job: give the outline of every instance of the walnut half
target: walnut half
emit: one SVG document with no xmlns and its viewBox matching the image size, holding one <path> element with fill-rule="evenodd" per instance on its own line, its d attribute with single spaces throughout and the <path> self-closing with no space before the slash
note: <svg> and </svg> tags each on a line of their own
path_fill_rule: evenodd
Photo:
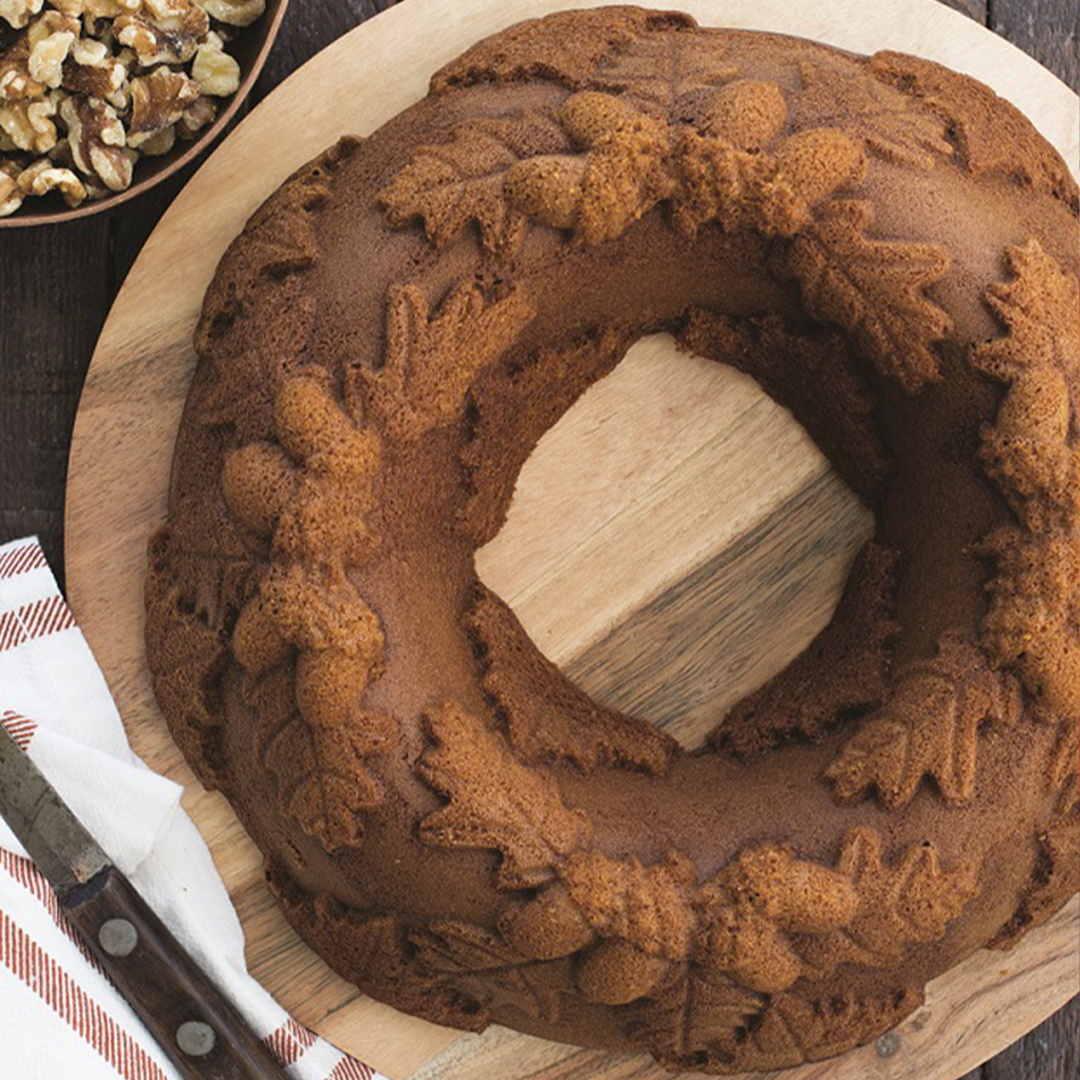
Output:
<svg viewBox="0 0 1080 1080">
<path fill-rule="evenodd" d="M 68 97 L 61 102 L 60 115 L 67 127 L 69 145 L 75 165 L 86 176 L 97 179 L 112 192 L 124 191 L 131 184 L 135 154 L 126 147 L 126 137 L 122 124 L 111 106 L 96 99 L 87 100 Z"/>
<path fill-rule="evenodd" d="M 199 45 L 209 33 L 209 18 L 204 10 L 187 0 L 144 0 L 144 6 L 138 16 L 126 15 L 116 18 L 113 26 L 120 44 L 129 47 L 135 52 L 142 68 L 162 63 L 169 64 L 185 63 L 193 57 Z M 152 5 L 161 9 L 157 12 Z"/>
<path fill-rule="evenodd" d="M 44 0 L 0 0 L 0 17 L 14 28 L 20 29 L 26 26 L 30 19 L 41 11 Z"/>
<path fill-rule="evenodd" d="M 20 101 L 0 102 L 0 135 L 6 148 L 39 154 L 47 153 L 57 143 L 57 130 L 53 119 L 57 112 L 57 100 L 54 94 L 37 101 Z"/>
<path fill-rule="evenodd" d="M 158 133 L 179 121 L 184 112 L 200 95 L 199 83 L 183 74 L 161 66 L 145 76 L 133 79 L 130 85 L 131 113 L 127 134 L 127 145 L 136 148 Z"/>
<path fill-rule="evenodd" d="M 74 44 L 63 65 L 62 86 L 69 91 L 88 97 L 100 98 L 120 110 L 126 109 L 128 102 L 128 76 L 126 68 L 119 58 L 113 57 L 104 43 L 90 39 L 80 38 Z"/>
<path fill-rule="evenodd" d="M 17 183 L 18 167 L 12 162 L 0 162 L 0 217 L 5 217 L 15 212 L 22 205 L 23 195 Z"/>
<path fill-rule="evenodd" d="M 192 75 L 201 87 L 204 94 L 217 97 L 229 96 L 238 90 L 240 79 L 240 70 L 237 61 L 225 52 L 223 40 L 215 33 L 210 31 L 205 42 L 198 47 L 192 66 Z"/>
<path fill-rule="evenodd" d="M 70 169 L 57 166 L 47 158 L 41 158 L 20 173 L 16 181 L 22 194 L 42 196 L 52 190 L 60 191 L 67 205 L 73 208 L 78 206 L 86 199 L 87 193 L 86 188 L 77 175 Z"/>
<path fill-rule="evenodd" d="M 220 23 L 233 26 L 244 27 L 249 25 L 263 15 L 265 8 L 265 0 L 196 0 L 199 4 L 209 15 Z"/>
</svg>

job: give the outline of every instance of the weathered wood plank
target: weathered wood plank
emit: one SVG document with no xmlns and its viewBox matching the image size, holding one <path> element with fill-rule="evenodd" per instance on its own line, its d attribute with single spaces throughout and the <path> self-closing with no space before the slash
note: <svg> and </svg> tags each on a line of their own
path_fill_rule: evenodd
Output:
<svg viewBox="0 0 1080 1080">
<path fill-rule="evenodd" d="M 990 0 L 988 25 L 996 32 L 1031 55 L 1056 74 L 1072 88 L 1080 93 L 1080 6 L 1073 0 Z"/>
<path fill-rule="evenodd" d="M 1020 1040 L 1002 1052 L 983 1067 L 983 1080 L 1076 1080 L 1080 1075 L 1080 997 L 1075 997 L 1062 1009 Z"/>
<path fill-rule="evenodd" d="M 968 16 L 981 24 L 986 26 L 987 6 L 987 0 L 938 0 L 943 4 Z"/>
<path fill-rule="evenodd" d="M 95 340 L 105 319 L 113 293 L 108 272 L 109 232 L 107 221 L 99 217 L 62 225 L 7 232 L 0 239 L 0 450 L 0 541 L 37 531 L 52 566 L 61 570 L 64 491 L 69 439 L 81 387 Z"/>
</svg>

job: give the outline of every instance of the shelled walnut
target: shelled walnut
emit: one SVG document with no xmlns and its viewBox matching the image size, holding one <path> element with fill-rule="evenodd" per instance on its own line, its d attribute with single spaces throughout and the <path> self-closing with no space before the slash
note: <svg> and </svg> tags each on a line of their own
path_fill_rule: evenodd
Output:
<svg viewBox="0 0 1080 1080">
<path fill-rule="evenodd" d="M 217 118 L 221 100 L 238 91 L 240 67 L 228 51 L 231 42 L 265 12 L 265 0 L 0 0 L 0 218 L 15 213 L 26 198 L 57 191 L 71 207 L 129 188 L 138 157 L 168 154 L 178 140 L 193 141 Z"/>
<path fill-rule="evenodd" d="M 22 195 L 43 195 L 52 190 L 60 191 L 68 207 L 76 207 L 85 200 L 87 193 L 85 185 L 71 169 L 56 166 L 47 158 L 41 158 L 17 175 L 16 182 Z"/>
<path fill-rule="evenodd" d="M 17 182 L 17 177 L 20 171 L 17 165 L 12 161 L 0 161 L 0 215 L 9 215 L 20 207 L 23 200 L 23 196 Z"/>
<path fill-rule="evenodd" d="M 19 29 L 25 26 L 31 17 L 41 11 L 43 4 L 43 0 L 0 0 L 0 17 L 8 22 L 12 27 Z"/>
<path fill-rule="evenodd" d="M 179 121 L 185 109 L 200 96 L 200 83 L 180 73 L 164 68 L 157 68 L 148 75 L 135 78 L 131 83 L 131 116 L 127 130 L 127 144 L 133 148 L 141 146 L 154 136 Z"/>
</svg>

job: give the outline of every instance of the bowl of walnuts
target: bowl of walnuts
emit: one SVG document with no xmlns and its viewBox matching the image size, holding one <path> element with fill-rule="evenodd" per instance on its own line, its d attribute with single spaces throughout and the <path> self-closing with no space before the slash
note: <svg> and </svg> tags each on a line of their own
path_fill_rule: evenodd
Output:
<svg viewBox="0 0 1080 1080">
<path fill-rule="evenodd" d="M 235 115 L 254 83 L 279 28 L 288 0 L 0 0 L 0 227 L 52 223 L 89 215 L 138 195 L 181 168 L 207 147 Z"/>
</svg>

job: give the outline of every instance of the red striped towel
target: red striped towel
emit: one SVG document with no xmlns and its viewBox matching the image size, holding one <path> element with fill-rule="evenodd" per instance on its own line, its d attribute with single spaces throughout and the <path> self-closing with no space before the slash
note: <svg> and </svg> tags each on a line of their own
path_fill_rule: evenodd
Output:
<svg viewBox="0 0 1080 1080">
<path fill-rule="evenodd" d="M 148 770 L 130 751 L 123 727 L 100 672 L 59 591 L 39 545 L 32 539 L 0 546 L 0 722 L 26 750 L 107 851 L 197 960 L 234 1002 L 277 1057 L 300 1080 L 380 1080 L 380 1074 L 321 1039 L 285 1013 L 246 971 L 240 925 L 205 845 L 179 803 L 180 787 Z M 177 1074 L 146 1030 L 71 931 L 48 884 L 0 820 L 0 1076 L 28 1080 L 74 1077 L 84 1080 L 177 1080 Z"/>
</svg>

